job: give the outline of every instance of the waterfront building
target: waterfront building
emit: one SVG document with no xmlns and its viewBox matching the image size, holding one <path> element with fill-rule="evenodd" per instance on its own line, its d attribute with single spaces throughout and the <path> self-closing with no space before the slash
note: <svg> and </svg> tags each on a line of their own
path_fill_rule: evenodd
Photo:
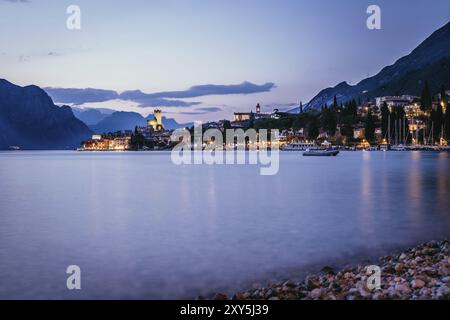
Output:
<svg viewBox="0 0 450 320">
<path fill-rule="evenodd" d="M 365 136 L 365 128 L 360 126 L 356 127 L 355 127 L 353 131 L 353 138 L 356 139 L 363 139 Z"/>
<path fill-rule="evenodd" d="M 102 139 L 102 135 L 97 134 L 93 134 L 91 139 L 94 140 L 101 140 Z"/>
<path fill-rule="evenodd" d="M 382 128 L 381 127 L 377 127 L 374 132 L 376 140 L 381 141 L 383 138 L 382 132 Z"/>
<path fill-rule="evenodd" d="M 253 119 L 254 115 L 253 112 L 248 113 L 242 112 L 237 112 L 239 113 L 234 113 L 234 121 L 239 122 L 248 121 L 252 119 Z"/>
<path fill-rule="evenodd" d="M 375 99 L 376 105 L 380 109 L 385 102 L 390 109 L 394 107 L 404 107 L 409 104 L 410 104 L 415 101 L 420 99 L 421 98 L 415 96 L 409 95 L 404 95 L 400 96 L 388 96 L 378 97 Z"/>
<path fill-rule="evenodd" d="M 262 119 L 269 118 L 274 118 L 279 119 L 278 115 L 274 116 L 275 113 L 278 113 L 278 109 L 274 109 L 274 113 L 270 114 L 271 113 L 265 113 L 261 112 L 261 107 L 259 103 L 257 103 L 256 108 L 256 113 L 253 113 L 253 111 L 247 112 L 240 112 L 234 113 L 234 121 L 237 122 L 242 122 L 246 121 Z"/>
<path fill-rule="evenodd" d="M 99 135 L 95 135 L 90 139 L 84 142 L 81 149 L 89 151 L 122 151 L 129 150 L 131 141 L 131 135 L 124 135 L 107 135 L 103 136 Z"/>
</svg>

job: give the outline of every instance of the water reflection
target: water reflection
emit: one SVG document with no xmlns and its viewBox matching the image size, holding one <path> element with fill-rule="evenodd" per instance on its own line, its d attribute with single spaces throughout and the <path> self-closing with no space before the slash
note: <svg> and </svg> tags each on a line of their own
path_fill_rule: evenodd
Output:
<svg viewBox="0 0 450 320">
<path fill-rule="evenodd" d="M 389 251 L 398 246 L 408 246 L 420 241 L 450 236 L 450 160 L 448 155 L 399 152 L 344 152 L 337 157 L 322 159 L 301 156 L 297 153 L 282 153 L 279 174 L 263 178 L 255 166 L 174 166 L 168 153 L 146 153 L 98 154 L 67 152 L 20 152 L 16 153 L 0 153 L 0 292 L 0 298 L 188 298 L 214 291 L 235 291 L 254 282 L 292 273 L 298 276 L 312 266 L 330 264 Z M 65 269 L 70 263 L 82 266 L 84 286 L 82 292 L 74 293 L 65 289 Z"/>
</svg>

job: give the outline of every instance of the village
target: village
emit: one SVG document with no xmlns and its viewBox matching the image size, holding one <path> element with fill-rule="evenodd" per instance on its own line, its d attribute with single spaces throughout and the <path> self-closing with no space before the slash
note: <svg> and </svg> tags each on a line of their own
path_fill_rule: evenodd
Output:
<svg viewBox="0 0 450 320">
<path fill-rule="evenodd" d="M 308 110 L 300 103 L 298 112 L 283 112 L 276 109 L 270 112 L 263 112 L 260 103 L 248 112 L 236 112 L 231 120 L 226 119 L 202 124 L 202 130 L 218 129 L 225 135 L 228 130 L 265 129 L 278 132 L 277 138 L 270 147 L 275 147 L 287 151 L 304 150 L 310 148 L 334 148 L 348 150 L 392 150 L 396 151 L 417 150 L 448 150 L 448 143 L 450 139 L 450 116 L 448 110 L 450 91 L 441 90 L 441 94 L 431 97 L 426 86 L 421 97 L 409 95 L 391 96 L 383 96 L 364 102 L 353 99 L 344 103 L 338 103 L 336 97 L 330 106 L 325 104 L 320 110 Z M 141 127 L 137 126 L 132 130 L 95 134 L 91 139 L 84 141 L 78 150 L 87 151 L 129 151 L 171 150 L 176 143 L 170 140 L 174 130 L 165 130 L 161 109 L 155 109 L 153 119 L 147 121 L 147 126 Z M 247 139 L 245 147 L 250 150 L 258 142 Z M 184 129 L 193 132 L 194 127 Z M 203 148 L 209 143 L 205 140 Z"/>
</svg>

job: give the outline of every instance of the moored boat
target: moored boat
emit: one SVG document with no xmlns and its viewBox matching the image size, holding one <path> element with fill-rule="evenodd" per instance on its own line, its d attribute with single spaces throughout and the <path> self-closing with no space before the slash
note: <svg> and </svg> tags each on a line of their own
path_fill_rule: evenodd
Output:
<svg viewBox="0 0 450 320">
<path fill-rule="evenodd" d="M 285 145 L 282 147 L 281 148 L 282 151 L 304 151 L 310 149 L 316 149 L 320 148 L 313 143 L 304 142 L 306 143 L 292 143 Z"/>
<path fill-rule="evenodd" d="M 338 153 L 339 155 L 339 150 L 308 150 L 303 153 L 303 156 L 337 156 Z"/>
</svg>

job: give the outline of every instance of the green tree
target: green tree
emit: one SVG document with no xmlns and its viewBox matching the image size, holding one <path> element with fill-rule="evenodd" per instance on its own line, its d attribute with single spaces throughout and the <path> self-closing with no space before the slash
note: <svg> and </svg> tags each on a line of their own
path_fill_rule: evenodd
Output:
<svg viewBox="0 0 450 320">
<path fill-rule="evenodd" d="M 443 109 L 441 104 L 438 104 L 438 105 L 435 111 L 434 109 L 431 114 L 432 127 L 433 131 L 433 142 L 439 141 L 441 135 L 442 127 L 444 124 L 444 120 Z"/>
<path fill-rule="evenodd" d="M 333 109 L 337 109 L 338 105 L 336 95 L 334 95 L 333 104 Z"/>
<path fill-rule="evenodd" d="M 370 141 L 370 142 L 375 140 L 375 124 L 372 113 L 369 109 L 369 111 L 366 118 L 365 127 L 365 136 L 368 141 Z"/>
<path fill-rule="evenodd" d="M 432 96 L 429 87 L 428 82 L 425 82 L 425 85 L 422 91 L 421 98 L 421 109 L 424 111 L 430 111 L 432 107 Z"/>
<path fill-rule="evenodd" d="M 381 125 L 383 138 L 387 136 L 388 126 L 389 118 L 390 114 L 389 109 L 386 103 L 387 102 L 384 102 L 381 108 Z"/>
<path fill-rule="evenodd" d="M 309 122 L 308 127 L 308 138 L 312 140 L 314 140 L 318 137 L 319 133 L 319 124 L 320 126 L 318 119 L 315 117 Z"/>
<path fill-rule="evenodd" d="M 324 130 L 326 130 L 328 134 L 333 135 L 334 135 L 337 127 L 337 120 L 336 116 L 335 111 L 334 109 L 325 109 L 322 113 L 321 118 L 322 122 L 321 124 Z"/>
</svg>

